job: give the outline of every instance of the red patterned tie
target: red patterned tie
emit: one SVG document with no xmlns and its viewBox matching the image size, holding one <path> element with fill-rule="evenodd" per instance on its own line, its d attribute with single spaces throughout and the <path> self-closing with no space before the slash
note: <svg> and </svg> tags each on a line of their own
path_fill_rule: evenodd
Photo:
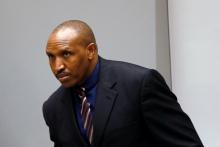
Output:
<svg viewBox="0 0 220 147">
<path fill-rule="evenodd" d="M 81 108 L 81 113 L 83 124 L 84 129 L 86 130 L 86 134 L 89 140 L 90 144 L 92 143 L 93 133 L 92 115 L 90 107 L 90 103 L 87 100 L 85 92 L 85 88 L 81 87 L 83 88 L 80 88 L 78 91 L 77 89 L 79 97 L 80 98 L 82 103 Z"/>
</svg>

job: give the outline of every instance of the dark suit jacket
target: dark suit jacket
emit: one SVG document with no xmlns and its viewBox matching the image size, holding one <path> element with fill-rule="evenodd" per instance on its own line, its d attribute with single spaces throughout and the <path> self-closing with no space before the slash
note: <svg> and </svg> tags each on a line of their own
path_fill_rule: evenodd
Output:
<svg viewBox="0 0 220 147">
<path fill-rule="evenodd" d="M 127 63 L 107 60 L 99 58 L 100 64 L 100 72 L 97 90 L 97 94 L 95 107 L 94 122 L 94 139 L 92 145 L 94 147 L 201 147 L 203 146 L 189 118 L 182 110 L 174 94 L 169 89 L 164 80 L 158 72 L 154 70 Z M 73 107 L 73 99 L 75 98 L 73 90 L 62 87 L 55 91 L 43 105 L 43 112 L 46 123 L 49 127 L 50 137 L 54 144 L 55 147 L 87 147 L 89 146 L 84 140 L 80 133 L 77 123 Z"/>
</svg>

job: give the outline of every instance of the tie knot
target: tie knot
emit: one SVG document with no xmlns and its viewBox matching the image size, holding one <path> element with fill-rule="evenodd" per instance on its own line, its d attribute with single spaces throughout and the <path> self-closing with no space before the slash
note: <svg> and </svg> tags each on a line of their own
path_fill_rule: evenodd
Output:
<svg viewBox="0 0 220 147">
<path fill-rule="evenodd" d="M 80 98 L 81 99 L 85 97 L 86 96 L 86 92 L 84 87 L 79 87 L 75 89 L 75 91 Z"/>
</svg>

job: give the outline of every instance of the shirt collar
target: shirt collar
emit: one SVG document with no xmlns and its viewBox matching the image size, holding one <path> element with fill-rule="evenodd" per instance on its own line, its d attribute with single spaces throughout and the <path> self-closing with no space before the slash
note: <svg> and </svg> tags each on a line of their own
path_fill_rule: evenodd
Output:
<svg viewBox="0 0 220 147">
<path fill-rule="evenodd" d="M 83 84 L 86 89 L 86 90 L 90 90 L 91 89 L 95 86 L 96 86 L 96 85 L 98 81 L 99 67 L 99 61 L 98 61 L 95 67 L 95 68 L 89 77 L 87 77 L 84 83 L 85 84 Z"/>
</svg>

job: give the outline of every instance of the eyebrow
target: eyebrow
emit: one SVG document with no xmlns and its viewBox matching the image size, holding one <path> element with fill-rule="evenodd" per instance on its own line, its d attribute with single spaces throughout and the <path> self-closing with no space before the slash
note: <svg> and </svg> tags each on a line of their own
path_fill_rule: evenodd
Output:
<svg viewBox="0 0 220 147">
<path fill-rule="evenodd" d="M 52 53 L 50 51 L 46 50 L 46 54 L 48 55 L 52 55 Z"/>
<path fill-rule="evenodd" d="M 58 52 L 59 53 L 61 53 L 66 51 L 71 52 L 70 48 L 68 47 L 63 47 L 65 48 L 61 48 Z M 53 52 L 52 52 L 47 48 L 46 50 L 46 54 L 53 54 Z"/>
</svg>

